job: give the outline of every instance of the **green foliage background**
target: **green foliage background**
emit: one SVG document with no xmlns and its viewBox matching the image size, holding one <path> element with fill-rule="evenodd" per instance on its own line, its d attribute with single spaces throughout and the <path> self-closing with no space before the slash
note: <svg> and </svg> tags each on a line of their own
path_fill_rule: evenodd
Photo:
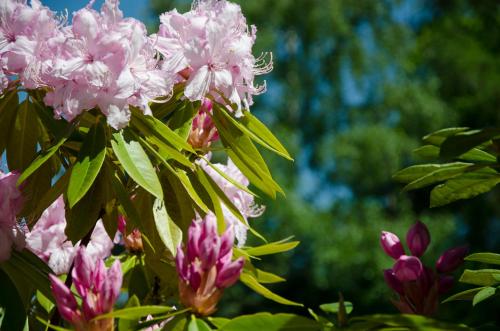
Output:
<svg viewBox="0 0 500 331">
<path fill-rule="evenodd" d="M 390 294 L 383 281 L 382 270 L 391 266 L 392 261 L 380 251 L 378 240 L 381 229 L 393 231 L 403 238 L 409 225 L 419 217 L 429 226 L 433 241 L 425 259 L 431 266 L 442 250 L 454 245 L 469 243 L 472 251 L 500 251 L 497 192 L 443 208 L 428 210 L 428 190 L 404 195 L 391 177 L 397 170 L 419 162 L 412 154 L 423 135 L 441 128 L 453 126 L 485 127 L 498 125 L 500 118 L 500 4 L 493 0 L 417 1 L 399 0 L 270 0 L 240 1 L 248 22 L 258 26 L 257 52 L 270 50 L 274 53 L 275 70 L 266 77 L 269 89 L 267 94 L 257 98 L 252 111 L 267 122 L 295 158 L 294 165 L 268 153 L 271 169 L 287 194 L 286 198 L 262 201 L 268 208 L 262 219 L 254 221 L 257 229 L 275 240 L 293 235 L 303 243 L 293 253 L 256 264 L 284 276 L 288 281 L 274 288 L 278 293 L 316 309 L 320 303 L 336 301 L 338 290 L 355 305 L 354 314 L 396 311 L 389 302 Z M 229 290 L 221 306 L 221 313 L 233 315 L 265 310 L 278 311 L 284 309 L 241 287 Z M 495 301 L 472 309 L 469 302 L 442 305 L 440 317 L 475 324 L 496 318 Z M 151 11 L 157 14 L 176 7 L 181 11 L 189 9 L 190 0 L 151 0 Z"/>
</svg>

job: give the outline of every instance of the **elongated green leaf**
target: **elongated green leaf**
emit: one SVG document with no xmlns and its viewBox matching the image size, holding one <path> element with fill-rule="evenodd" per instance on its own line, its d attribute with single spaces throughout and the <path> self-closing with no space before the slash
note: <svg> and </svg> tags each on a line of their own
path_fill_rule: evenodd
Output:
<svg viewBox="0 0 500 331">
<path fill-rule="evenodd" d="M 438 165 L 438 169 L 435 170 L 419 178 L 414 180 L 404 187 L 402 191 L 408 191 L 417 189 L 421 188 L 440 182 L 456 177 L 471 169 L 477 168 L 477 166 L 473 164 L 457 162 L 453 163 Z"/>
<path fill-rule="evenodd" d="M 269 149 L 273 150 L 284 157 L 290 160 L 293 160 L 287 150 L 268 128 L 257 118 L 248 111 L 245 111 L 242 121 L 250 131 L 260 138 L 269 145 Z"/>
<path fill-rule="evenodd" d="M 480 262 L 484 263 L 500 265 L 500 254 L 494 253 L 475 253 L 466 257 L 465 260 L 470 261 Z"/>
<path fill-rule="evenodd" d="M 85 195 L 73 208 L 69 208 L 66 205 L 66 216 L 67 224 L 65 231 L 66 236 L 75 244 L 91 231 L 99 218 L 101 218 L 105 205 L 105 190 L 104 185 L 108 185 L 102 177 L 104 176 L 99 176 L 95 182 Z"/>
<path fill-rule="evenodd" d="M 500 129 L 494 128 L 488 128 L 481 130 L 474 130 L 463 132 L 461 132 L 449 137 L 441 144 L 440 155 L 445 158 L 450 158 L 458 156 L 485 142 L 489 141 L 491 139 L 500 135 Z"/>
<path fill-rule="evenodd" d="M 3 96 L 0 100 L 0 155 L 2 154 L 6 147 L 9 140 L 11 127 L 14 127 L 15 121 L 19 106 L 19 101 L 17 91 L 10 91 Z"/>
<path fill-rule="evenodd" d="M 456 178 L 448 180 L 448 181 L 435 187 L 431 192 L 431 207 L 435 207 L 447 204 L 460 199 L 468 199 L 489 191 L 495 187 L 496 185 L 500 183 L 500 175 L 487 173 L 484 170 L 468 173 Z"/>
<path fill-rule="evenodd" d="M 72 330 L 57 326 L 50 324 L 50 322 L 43 319 L 37 316 L 36 319 L 48 328 L 47 330 L 60 331 L 72 331 Z"/>
<path fill-rule="evenodd" d="M 413 153 L 418 157 L 422 159 L 428 160 L 437 159 L 439 156 L 439 147 L 432 145 L 424 145 L 413 150 Z"/>
<path fill-rule="evenodd" d="M 130 307 L 112 311 L 111 313 L 100 315 L 94 318 L 94 320 L 106 319 L 111 317 L 129 320 L 133 320 L 150 315 L 154 315 L 166 313 L 170 312 L 174 310 L 174 308 L 166 306 L 156 306 L 150 305 L 148 306 Z"/>
<path fill-rule="evenodd" d="M 230 319 L 221 317 L 208 317 L 208 319 L 212 325 L 214 325 L 217 329 L 221 329 L 224 325 L 231 321 Z"/>
<path fill-rule="evenodd" d="M 120 132 L 113 134 L 112 147 L 115 154 L 127 173 L 134 181 L 154 196 L 160 199 L 163 199 L 163 193 L 161 185 L 155 170 L 152 165 L 147 155 L 138 141 L 132 140 L 126 132 L 127 128 Z"/>
<path fill-rule="evenodd" d="M 290 242 L 279 242 L 271 243 L 255 247 L 250 248 L 246 250 L 246 253 L 252 256 L 258 256 L 275 254 L 288 251 L 293 249 L 301 242 L 297 241 Z"/>
<path fill-rule="evenodd" d="M 277 192 L 284 194 L 280 187 L 273 179 L 265 162 L 257 149 L 248 136 L 244 135 L 239 129 L 230 123 L 220 110 L 214 107 L 214 114 L 213 118 L 218 130 L 222 143 L 227 149 L 226 151 L 228 155 L 235 164 L 247 177 L 254 185 L 267 194 L 274 198 Z"/>
<path fill-rule="evenodd" d="M 220 330 L 223 331 L 254 331 L 258 330 L 267 331 L 318 331 L 322 330 L 322 325 L 315 321 L 302 316 L 282 313 L 273 315 L 269 313 L 258 313 L 256 314 L 239 316 L 225 324 L 223 326 Z"/>
<path fill-rule="evenodd" d="M 201 159 L 203 159 L 208 166 L 215 171 L 222 177 L 230 183 L 239 189 L 253 196 L 258 197 L 258 195 L 257 195 L 251 191 L 245 186 L 240 183 L 234 179 L 228 176 L 225 172 L 221 171 L 218 167 L 213 164 L 206 158 L 202 156 Z"/>
<path fill-rule="evenodd" d="M 139 318 L 134 320 L 129 320 L 120 318 L 118 322 L 118 331 L 128 331 L 132 329 L 139 322 Z M 132 296 L 131 296 L 124 308 L 140 307 L 140 302 L 138 298 L 134 295 Z"/>
<path fill-rule="evenodd" d="M 376 315 L 371 315 L 356 317 L 350 319 L 350 327 L 354 330 L 414 330 L 437 331 L 447 331 L 474 330 L 462 324 L 455 324 L 443 322 L 419 315 L 403 314 L 397 314 L 393 315 L 385 314 L 374 314 Z"/>
<path fill-rule="evenodd" d="M 211 211 L 216 215 L 218 231 L 220 234 L 225 230 L 226 226 L 225 219 L 221 204 L 221 202 L 219 198 L 211 186 L 207 181 L 205 176 L 198 171 L 198 168 L 195 176 L 191 175 L 190 179 L 196 191 L 204 201 Z"/>
<path fill-rule="evenodd" d="M 67 195 L 70 208 L 80 201 L 90 188 L 94 182 L 104 162 L 106 154 L 106 142 L 104 126 L 99 121 L 89 131 L 82 146 L 76 162 L 71 169 L 71 174 L 69 182 L 68 191 Z"/>
<path fill-rule="evenodd" d="M 256 269 L 255 274 L 256 272 L 256 277 L 258 282 L 262 284 L 270 284 L 275 283 L 284 282 L 287 280 L 285 279 L 272 273 L 268 272 L 258 269 Z"/>
<path fill-rule="evenodd" d="M 7 143 L 7 161 L 9 169 L 25 170 L 35 158 L 39 132 L 39 121 L 35 111 L 32 109 L 31 104 L 27 98 L 26 100 L 22 102 L 18 109 L 14 125 L 10 130 L 9 139 Z"/>
<path fill-rule="evenodd" d="M 261 284 L 250 274 L 246 272 L 243 272 L 240 277 L 240 280 L 247 286 L 264 297 L 271 300 L 281 304 L 295 306 L 303 306 L 302 304 L 288 300 L 274 293 L 265 287 Z"/>
<path fill-rule="evenodd" d="M 184 141 L 187 141 L 192 125 L 194 117 L 198 114 L 198 110 L 200 106 L 198 101 L 196 105 L 191 102 L 189 102 L 184 109 L 180 110 L 176 110 L 173 115 L 168 122 L 168 126 L 176 133 L 181 137 L 182 137 Z"/>
<path fill-rule="evenodd" d="M 195 315 L 192 315 L 192 318 L 188 325 L 188 331 L 211 331 L 212 329 L 202 320 L 195 317 Z"/>
<path fill-rule="evenodd" d="M 486 287 L 476 293 L 473 299 L 473 306 L 485 300 L 494 295 L 495 295 L 496 291 L 496 288 L 492 287 Z"/>
<path fill-rule="evenodd" d="M 474 285 L 485 286 L 491 286 L 500 283 L 500 281 L 496 278 L 500 276 L 500 269 L 487 269 L 473 270 L 465 269 L 459 281 L 463 283 L 466 283 Z"/>
<path fill-rule="evenodd" d="M 468 127 L 454 127 L 452 128 L 448 128 L 442 129 L 430 134 L 423 137 L 423 141 L 430 144 L 434 145 L 439 146 L 442 144 L 445 139 L 458 133 L 463 132 L 469 129 Z"/>
<path fill-rule="evenodd" d="M 460 292 L 449 297 L 442 302 L 445 303 L 453 301 L 464 300 L 468 301 L 473 299 L 476 293 L 477 293 L 486 287 L 477 287 L 479 288 L 475 288 Z"/>
<path fill-rule="evenodd" d="M 186 234 L 187 230 L 192 221 L 195 217 L 195 210 L 193 202 L 183 185 L 175 175 L 170 172 L 164 172 L 162 179 L 162 185 L 164 185 L 164 191 L 167 192 L 165 198 L 165 204 L 170 216 L 171 216 Z"/>
<path fill-rule="evenodd" d="M 403 169 L 399 171 L 393 175 L 393 179 L 399 182 L 408 183 L 416 180 L 430 173 L 439 169 L 441 165 L 437 164 L 425 164 L 423 165 L 416 165 Z"/>
<path fill-rule="evenodd" d="M 336 303 L 328 303 L 320 305 L 320 309 L 327 313 L 337 314 L 339 311 L 340 306 L 339 302 L 334 302 Z M 344 305 L 346 310 L 346 313 L 349 314 L 352 312 L 353 308 L 352 302 L 344 301 Z"/>
<path fill-rule="evenodd" d="M 157 230 L 160 237 L 162 241 L 168 249 L 172 254 L 172 256 L 176 256 L 177 252 L 177 248 L 182 241 L 182 231 L 172 220 L 169 216 L 162 200 L 156 199 L 153 206 L 153 210 L 154 218 Z"/>
</svg>

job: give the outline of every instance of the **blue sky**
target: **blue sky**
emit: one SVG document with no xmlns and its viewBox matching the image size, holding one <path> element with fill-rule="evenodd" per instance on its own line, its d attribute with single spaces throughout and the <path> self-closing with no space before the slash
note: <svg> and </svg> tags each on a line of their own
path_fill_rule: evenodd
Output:
<svg viewBox="0 0 500 331">
<path fill-rule="evenodd" d="M 133 17 L 144 21 L 145 19 L 149 17 L 148 10 L 149 1 L 145 0 L 120 0 L 120 7 L 126 17 Z M 41 0 L 42 3 L 50 8 L 51 10 L 59 12 L 63 11 L 67 9 L 69 14 L 69 18 L 71 18 L 73 12 L 87 5 L 90 2 L 87 0 L 73 0 L 69 1 L 61 0 Z M 99 9 L 104 1 L 102 0 L 96 0 L 93 9 Z"/>
</svg>

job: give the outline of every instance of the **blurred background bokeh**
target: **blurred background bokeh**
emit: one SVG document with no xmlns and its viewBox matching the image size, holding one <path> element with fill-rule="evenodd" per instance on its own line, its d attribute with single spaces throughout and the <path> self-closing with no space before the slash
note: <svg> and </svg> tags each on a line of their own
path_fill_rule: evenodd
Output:
<svg viewBox="0 0 500 331">
<path fill-rule="evenodd" d="M 270 50 L 274 56 L 274 71 L 265 77 L 269 92 L 256 98 L 252 111 L 272 128 L 296 160 L 291 163 L 267 153 L 273 173 L 288 195 L 275 200 L 261 200 L 267 207 L 267 212 L 252 224 L 273 241 L 293 235 L 302 242 L 294 252 L 266 259 L 257 263 L 260 268 L 282 275 L 288 282 L 271 287 L 274 291 L 314 309 L 321 303 L 336 301 L 339 290 L 354 306 L 354 313 L 397 312 L 390 304 L 391 293 L 383 281 L 382 270 L 391 266 L 392 260 L 382 253 L 378 240 L 381 229 L 393 231 L 403 238 L 408 227 L 418 218 L 430 227 L 432 238 L 430 249 L 424 260 L 432 266 L 441 251 L 454 245 L 468 243 L 473 251 L 500 251 L 500 203 L 498 191 L 461 203 L 433 210 L 428 209 L 428 190 L 405 195 L 391 177 L 397 170 L 422 161 L 414 158 L 411 151 L 420 145 L 422 136 L 437 129 L 454 126 L 484 127 L 500 125 L 500 2 L 496 0 L 261 0 L 234 0 L 240 3 L 249 23 L 259 27 L 255 55 Z M 227 291 L 219 313 L 230 316 L 258 311 L 306 311 L 281 306 L 265 299 L 240 285 Z M 122 0 L 122 7 L 127 15 L 145 20 L 153 33 L 158 27 L 158 14 L 176 8 L 182 12 L 190 9 L 190 0 L 163 0 L 137 1 Z M 499 298 L 472 309 L 469 302 L 442 304 L 439 318 L 476 324 L 497 318 Z M 78 7 L 87 1 L 50 1 L 43 1 L 53 8 Z"/>
</svg>

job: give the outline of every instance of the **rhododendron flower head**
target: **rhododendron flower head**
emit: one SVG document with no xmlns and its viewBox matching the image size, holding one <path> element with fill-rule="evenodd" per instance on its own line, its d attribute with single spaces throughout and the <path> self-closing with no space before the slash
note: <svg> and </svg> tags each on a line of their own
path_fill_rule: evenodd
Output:
<svg viewBox="0 0 500 331">
<path fill-rule="evenodd" d="M 126 126 L 130 118 L 129 105 L 140 108 L 145 114 L 152 114 L 148 103 L 159 97 L 168 96 L 171 92 L 173 81 L 159 70 L 152 43 L 148 37 L 143 22 L 130 18 L 124 18 L 118 7 L 119 0 L 106 0 L 99 13 L 88 6 L 74 13 L 73 25 L 64 30 L 65 37 L 54 40 L 51 44 L 54 54 L 46 60 L 51 70 L 42 77 L 46 85 L 53 89 L 45 96 L 45 103 L 53 107 L 57 116 L 72 120 L 83 111 L 98 107 L 107 118 L 109 125 L 116 129 Z"/>
<path fill-rule="evenodd" d="M 184 92 L 186 97 L 192 101 L 201 100 L 210 93 L 217 99 L 219 92 L 240 108 L 242 104 L 247 109 L 253 102 L 251 96 L 265 92 L 265 86 L 254 86 L 254 76 L 272 71 L 272 59 L 266 62 L 266 54 L 256 59 L 252 54 L 252 49 L 256 36 L 256 30 L 255 26 L 248 27 L 246 20 L 241 11 L 240 6 L 224 0 L 201 0 L 194 3 L 191 11 L 181 14 L 174 10 L 165 13 L 160 16 L 161 24 L 157 35 L 153 36 L 157 50 L 165 57 L 162 66 L 166 73 L 179 73 L 181 78 L 189 74 Z"/>
<path fill-rule="evenodd" d="M 75 287 L 82 300 L 81 307 L 79 307 L 76 300 L 70 290 L 60 279 L 53 275 L 49 275 L 52 286 L 52 289 L 57 305 L 59 311 L 62 317 L 75 326 L 76 330 L 96 330 L 113 331 L 113 318 L 103 319 L 91 321 L 94 317 L 111 312 L 116 301 L 119 295 L 122 282 L 122 273 L 119 261 L 115 261 L 108 270 L 105 266 L 103 260 L 93 260 L 91 256 L 87 254 L 84 247 L 80 247 L 76 254 L 72 276 Z"/>
<path fill-rule="evenodd" d="M 217 233 L 217 225 L 215 216 L 209 214 L 202 220 L 194 220 L 188 231 L 187 247 L 184 251 L 182 246 L 177 247 L 176 264 L 179 280 L 180 301 L 186 306 L 191 308 L 197 314 L 206 316 L 215 312 L 216 306 L 222 295 L 224 289 L 231 286 L 238 280 L 242 270 L 244 262 L 243 258 L 232 261 L 234 237 L 232 227 L 227 228 L 221 237 Z"/>
<path fill-rule="evenodd" d="M 25 244 L 24 234 L 19 227 L 16 221 L 16 216 L 20 211 L 22 207 L 23 201 L 22 193 L 17 186 L 17 181 L 20 175 L 16 172 L 4 173 L 0 171 L 0 262 L 6 261 L 10 258 L 12 246 L 13 246 L 18 250 L 22 250 Z"/>
</svg>

